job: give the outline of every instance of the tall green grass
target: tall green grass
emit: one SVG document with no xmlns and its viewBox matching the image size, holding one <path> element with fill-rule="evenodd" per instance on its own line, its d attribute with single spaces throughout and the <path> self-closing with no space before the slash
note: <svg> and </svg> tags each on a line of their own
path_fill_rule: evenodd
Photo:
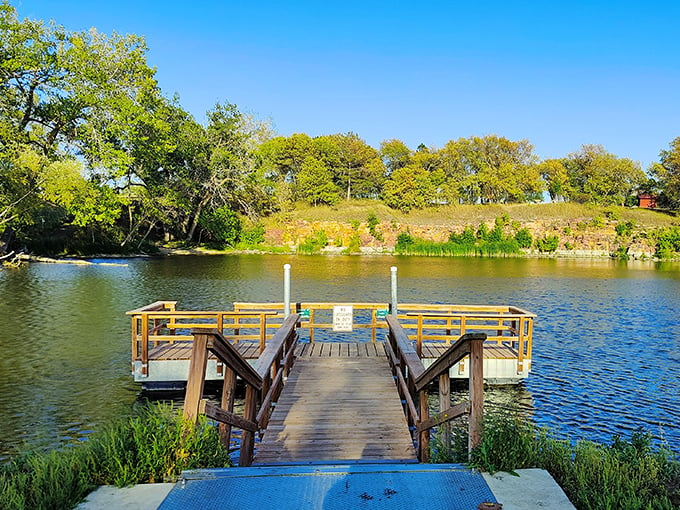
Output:
<svg viewBox="0 0 680 510">
<path fill-rule="evenodd" d="M 155 404 L 144 407 L 135 417 L 119 420 L 103 427 L 84 443 L 49 452 L 29 452 L 0 467 L 0 509 L 9 510 L 71 508 L 79 502 L 97 485 L 110 485 L 123 486 L 140 483 L 149 483 L 173 480 L 185 469 L 223 467 L 230 465 L 228 453 L 221 445 L 217 428 L 203 418 L 196 426 L 182 418 L 181 411 L 173 409 L 169 404 Z"/>
<path fill-rule="evenodd" d="M 633 433 L 628 440 L 615 435 L 610 446 L 584 440 L 573 443 L 567 440 L 556 439 L 548 431 L 513 413 L 498 413 L 485 416 L 483 438 L 479 447 L 472 451 L 468 460 L 466 430 L 455 427 L 450 445 L 443 445 L 438 437 L 432 442 L 433 458 L 438 462 L 469 462 L 471 466 L 489 472 L 506 471 L 512 473 L 517 469 L 537 467 L 548 471 L 578 509 L 596 510 L 611 509 L 651 509 L 668 510 L 680 507 L 680 463 L 677 454 L 665 447 L 653 447 L 649 433 L 639 430 Z"/>
<path fill-rule="evenodd" d="M 507 238 L 496 240 L 454 241 L 438 242 L 425 240 L 406 233 L 402 233 L 398 237 L 395 247 L 395 252 L 399 254 L 408 255 L 435 256 L 512 256 L 521 253 L 519 245 L 515 239 Z"/>
</svg>

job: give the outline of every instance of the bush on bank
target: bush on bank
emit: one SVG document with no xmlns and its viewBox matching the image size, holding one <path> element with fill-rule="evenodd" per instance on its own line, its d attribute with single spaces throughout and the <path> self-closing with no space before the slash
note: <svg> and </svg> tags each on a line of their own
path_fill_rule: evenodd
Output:
<svg viewBox="0 0 680 510">
<path fill-rule="evenodd" d="M 680 507 L 680 461 L 675 453 L 664 447 L 653 447 L 650 433 L 638 429 L 628 440 L 615 435 L 610 446 L 584 440 L 574 443 L 552 437 L 548 431 L 515 414 L 499 413 L 485 416 L 482 444 L 472 452 L 469 461 L 472 467 L 489 472 L 506 471 L 512 473 L 515 469 L 538 468 L 547 470 L 561 487 L 577 508 L 589 510 L 622 509 L 638 510 L 647 509 L 669 510 Z M 467 430 L 462 427 L 453 429 L 451 444 L 446 447 L 438 437 L 433 442 L 433 459 L 437 462 L 468 462 L 467 441 Z"/>
<path fill-rule="evenodd" d="M 151 483 L 174 479 L 185 469 L 230 466 L 228 452 L 221 446 L 217 428 L 203 418 L 195 428 L 182 417 L 181 413 L 168 404 L 154 404 L 144 407 L 136 416 L 116 421 L 104 427 L 82 444 L 45 453 L 33 452 L 22 455 L 0 469 L 0 508 L 7 510 L 71 508 L 81 501 L 89 492 L 99 485 L 125 486 L 140 483 Z"/>
</svg>

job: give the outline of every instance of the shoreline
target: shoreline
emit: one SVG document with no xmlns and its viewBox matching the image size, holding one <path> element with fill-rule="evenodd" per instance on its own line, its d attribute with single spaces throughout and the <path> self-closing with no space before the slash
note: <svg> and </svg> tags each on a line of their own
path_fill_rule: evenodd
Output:
<svg viewBox="0 0 680 510">
<path fill-rule="evenodd" d="M 310 256 L 310 254 L 298 253 L 292 248 L 288 251 L 247 249 L 243 250 L 235 249 L 227 249 L 223 250 L 199 247 L 187 248 L 172 248 L 160 247 L 158 253 L 110 254 L 80 255 L 69 255 L 53 257 L 31 254 L 18 254 L 18 260 L 22 262 L 34 263 L 69 264 L 87 266 L 110 266 L 125 267 L 129 264 L 122 262 L 109 262 L 108 259 L 152 259 L 179 256 L 256 255 Z M 416 254 L 402 254 L 389 249 L 370 247 L 361 247 L 360 252 L 348 253 L 344 248 L 326 247 L 311 256 L 362 256 L 366 257 L 387 256 L 442 258 L 502 258 L 541 259 L 604 260 L 609 259 L 624 262 L 632 261 L 643 262 L 678 262 L 680 258 L 664 259 L 657 258 L 647 253 L 630 253 L 628 260 L 618 259 L 615 255 L 604 250 L 558 250 L 548 253 L 543 253 L 536 251 L 489 256 L 485 255 L 438 255 Z"/>
</svg>

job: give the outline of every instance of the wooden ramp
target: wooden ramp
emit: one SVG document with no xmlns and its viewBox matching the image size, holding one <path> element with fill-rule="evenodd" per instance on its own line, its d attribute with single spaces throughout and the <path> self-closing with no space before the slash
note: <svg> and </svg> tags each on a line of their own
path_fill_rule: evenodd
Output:
<svg viewBox="0 0 680 510">
<path fill-rule="evenodd" d="M 365 344 L 359 346 L 360 352 L 353 348 L 335 348 L 325 351 L 314 346 L 300 353 L 294 365 L 273 412 L 267 428 L 255 454 L 254 463 L 260 464 L 352 461 L 382 461 L 417 462 L 413 443 L 390 368 L 381 344 Z"/>
</svg>

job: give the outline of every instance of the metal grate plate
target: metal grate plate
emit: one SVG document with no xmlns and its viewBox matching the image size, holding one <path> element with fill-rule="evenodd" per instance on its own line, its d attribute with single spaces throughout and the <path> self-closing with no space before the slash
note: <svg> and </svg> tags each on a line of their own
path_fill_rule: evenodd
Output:
<svg viewBox="0 0 680 510">
<path fill-rule="evenodd" d="M 446 509 L 475 510 L 481 502 L 495 502 L 494 496 L 481 475 L 456 465 L 398 464 L 348 464 L 350 465 L 256 467 L 190 471 L 183 473 L 183 478 L 172 490 L 159 508 L 163 510 L 271 509 L 286 510 L 321 509 L 325 510 L 378 509 Z"/>
</svg>

